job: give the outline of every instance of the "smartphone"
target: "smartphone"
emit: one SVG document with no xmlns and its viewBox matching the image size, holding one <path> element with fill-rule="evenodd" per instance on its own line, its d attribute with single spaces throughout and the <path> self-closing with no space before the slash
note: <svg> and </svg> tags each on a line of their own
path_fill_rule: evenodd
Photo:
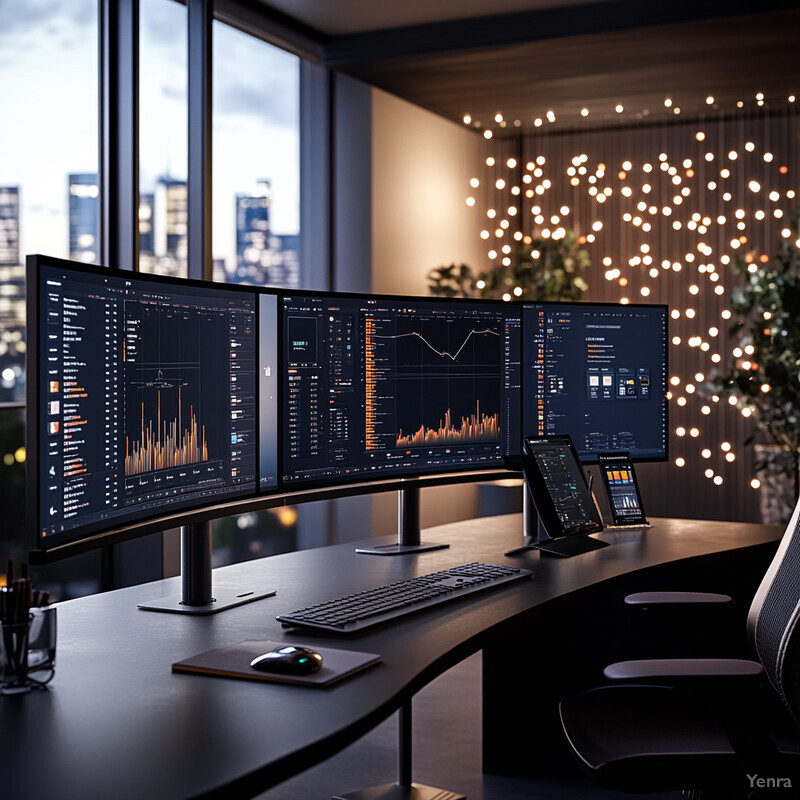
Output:
<svg viewBox="0 0 800 800">
<path fill-rule="evenodd" d="M 598 463 L 608 497 L 614 526 L 644 526 L 648 525 L 635 473 L 633 462 L 628 452 L 618 452 L 616 453 L 602 453 L 598 455 Z"/>
</svg>

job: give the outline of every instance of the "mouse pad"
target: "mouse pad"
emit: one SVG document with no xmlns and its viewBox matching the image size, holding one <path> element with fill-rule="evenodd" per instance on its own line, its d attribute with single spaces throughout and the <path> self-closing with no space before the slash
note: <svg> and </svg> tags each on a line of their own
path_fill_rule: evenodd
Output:
<svg viewBox="0 0 800 800">
<path fill-rule="evenodd" d="M 251 640 L 238 643 L 228 647 L 208 651 L 172 664 L 173 672 L 185 672 L 245 679 L 266 682 L 316 686 L 327 686 L 380 662 L 382 657 L 375 654 L 322 647 L 313 648 L 322 656 L 323 664 L 317 672 L 306 675 L 289 675 L 260 672 L 250 667 L 250 662 L 256 657 L 275 648 L 287 646 L 292 643 L 260 640 Z"/>
</svg>

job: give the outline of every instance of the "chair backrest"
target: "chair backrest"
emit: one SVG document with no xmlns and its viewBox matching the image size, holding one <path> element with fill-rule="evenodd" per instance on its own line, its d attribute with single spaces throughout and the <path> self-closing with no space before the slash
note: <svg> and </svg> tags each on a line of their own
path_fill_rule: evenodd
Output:
<svg viewBox="0 0 800 800">
<path fill-rule="evenodd" d="M 775 556 L 756 593 L 748 615 L 747 626 L 748 636 L 773 686 L 782 699 L 796 723 L 800 725 L 800 618 L 800 501 L 798 501 Z"/>
</svg>

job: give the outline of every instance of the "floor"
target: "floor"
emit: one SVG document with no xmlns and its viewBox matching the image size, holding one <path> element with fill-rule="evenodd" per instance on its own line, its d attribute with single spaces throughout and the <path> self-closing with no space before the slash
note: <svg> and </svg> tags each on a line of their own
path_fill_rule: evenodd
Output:
<svg viewBox="0 0 800 800">
<path fill-rule="evenodd" d="M 416 695 L 413 706 L 414 728 L 414 781 L 462 793 L 472 800 L 605 800 L 610 798 L 636 800 L 637 796 L 604 791 L 579 778 L 571 780 L 483 775 L 481 767 L 481 659 L 479 654 L 466 660 L 438 678 Z M 259 796 L 259 800 L 329 800 L 334 795 L 394 781 L 396 777 L 397 715 L 393 716 L 351 746 L 326 761 Z M 654 800 L 680 800 L 681 794 L 677 792 L 642 796 Z"/>
</svg>

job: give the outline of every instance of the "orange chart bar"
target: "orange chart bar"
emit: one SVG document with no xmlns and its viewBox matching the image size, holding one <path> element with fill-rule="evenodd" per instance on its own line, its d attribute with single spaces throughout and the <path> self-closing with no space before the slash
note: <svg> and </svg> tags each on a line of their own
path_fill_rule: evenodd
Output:
<svg viewBox="0 0 800 800">
<path fill-rule="evenodd" d="M 155 428 L 151 419 L 145 426 L 144 411 L 144 403 L 142 403 L 141 436 L 139 442 L 134 442 L 132 450 L 127 436 L 124 470 L 126 477 L 156 470 L 207 461 L 208 455 L 204 425 L 198 433 L 198 425 L 191 405 L 188 429 L 181 429 L 181 406 L 180 389 L 178 389 L 178 417 L 170 422 L 161 422 L 160 391 L 158 393 L 158 418 Z"/>
<path fill-rule="evenodd" d="M 476 413 L 468 417 L 462 417 L 460 425 L 456 426 L 452 422 L 450 409 L 446 411 L 444 421 L 440 421 L 439 429 L 427 428 L 423 425 L 414 433 L 405 435 L 400 431 L 396 439 L 398 447 L 467 443 L 494 442 L 499 439 L 499 415 L 481 415 L 478 403 Z"/>
</svg>

